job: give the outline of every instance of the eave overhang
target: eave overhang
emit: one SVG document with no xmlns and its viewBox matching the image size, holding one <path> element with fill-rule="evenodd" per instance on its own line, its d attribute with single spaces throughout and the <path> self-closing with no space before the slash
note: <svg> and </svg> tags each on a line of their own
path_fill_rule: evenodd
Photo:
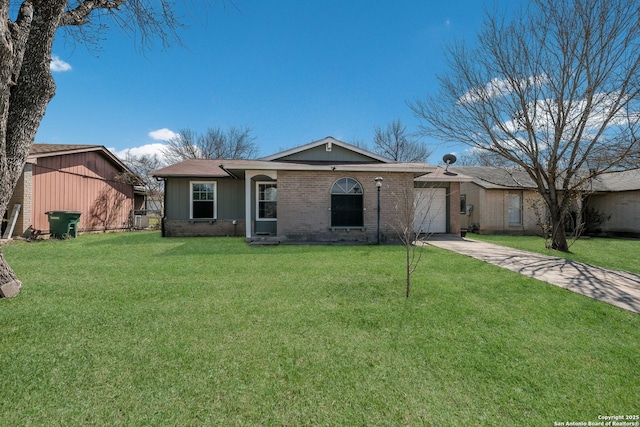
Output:
<svg viewBox="0 0 640 427">
<path fill-rule="evenodd" d="M 242 179 L 246 170 L 257 171 L 298 171 L 302 172 L 307 171 L 358 172 L 368 172 L 381 174 L 386 173 L 411 173 L 416 177 L 432 172 L 437 168 L 433 166 L 423 163 L 366 163 L 344 164 L 311 164 L 254 160 L 234 160 L 230 161 L 221 161 L 220 168 L 229 174 Z"/>
</svg>

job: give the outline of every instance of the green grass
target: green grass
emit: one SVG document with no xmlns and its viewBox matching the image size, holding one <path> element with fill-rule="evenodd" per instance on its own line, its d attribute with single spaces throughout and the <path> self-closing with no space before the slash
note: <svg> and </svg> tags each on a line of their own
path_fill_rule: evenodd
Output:
<svg viewBox="0 0 640 427">
<path fill-rule="evenodd" d="M 638 414 L 640 389 L 640 316 L 475 260 L 429 246 L 413 280 L 412 296 L 404 299 L 403 248 L 394 246 L 300 246 L 248 247 L 241 239 L 221 238 L 162 239 L 158 233 L 122 233 L 81 236 L 72 240 L 9 244 L 3 251 L 25 285 L 19 297 L 0 301 L 0 425 L 133 425 L 137 426 L 252 425 L 308 425 L 547 426 L 566 421 L 596 421 L 599 414 Z"/>
<path fill-rule="evenodd" d="M 560 257 L 589 264 L 611 269 L 640 273 L 640 239 L 589 238 L 580 238 L 570 246 L 570 253 L 563 253 L 545 248 L 543 237 L 533 236 L 493 235 L 467 234 L 467 237 L 492 243 L 547 255 Z"/>
</svg>

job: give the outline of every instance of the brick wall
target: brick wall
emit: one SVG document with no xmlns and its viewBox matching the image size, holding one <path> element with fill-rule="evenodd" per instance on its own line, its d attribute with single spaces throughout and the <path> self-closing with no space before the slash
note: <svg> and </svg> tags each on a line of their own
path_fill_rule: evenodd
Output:
<svg viewBox="0 0 640 427">
<path fill-rule="evenodd" d="M 312 172 L 278 171 L 278 236 L 297 241 L 372 242 L 377 241 L 377 188 L 375 182 L 376 173 L 328 171 L 324 172 Z M 333 185 L 337 180 L 348 176 L 358 181 L 363 187 L 364 229 L 331 229 L 331 199 L 330 192 Z M 383 175 L 383 185 L 380 192 L 381 206 L 381 229 L 382 239 L 386 241 L 398 240 L 393 227 L 401 216 L 397 209 L 403 208 L 397 200 L 406 193 L 413 200 L 413 175 L 405 173 L 390 173 Z"/>
<path fill-rule="evenodd" d="M 32 220 L 32 165 L 27 163 L 24 168 L 23 173 L 20 177 L 10 200 L 7 210 L 8 219 L 10 220 L 15 204 L 21 204 L 21 208 L 13 233 L 13 237 L 22 235 L 31 224 Z"/>
<path fill-rule="evenodd" d="M 182 220 L 170 220 L 164 219 L 163 224 L 165 237 L 198 237 L 221 236 L 234 236 L 241 237 L 245 236 L 245 220 L 238 220 L 235 226 L 232 220 L 198 221 Z"/>
</svg>

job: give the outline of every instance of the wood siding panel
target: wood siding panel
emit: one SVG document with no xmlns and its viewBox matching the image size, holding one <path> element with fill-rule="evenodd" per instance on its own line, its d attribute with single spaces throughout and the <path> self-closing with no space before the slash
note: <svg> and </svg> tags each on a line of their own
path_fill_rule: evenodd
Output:
<svg viewBox="0 0 640 427">
<path fill-rule="evenodd" d="M 213 179 L 181 178 L 171 178 L 166 181 L 166 189 L 167 199 L 165 209 L 167 219 L 172 220 L 190 220 L 190 182 L 196 181 L 201 182 L 216 182 L 217 200 L 217 219 L 244 219 L 244 180 L 228 179 L 223 178 Z"/>
<path fill-rule="evenodd" d="M 314 162 L 332 162 L 341 163 L 345 162 L 368 163 L 380 163 L 379 161 L 336 145 L 332 145 L 331 151 L 326 151 L 326 144 L 324 144 L 319 146 L 278 159 L 278 161 Z"/>
<path fill-rule="evenodd" d="M 166 196 L 165 213 L 165 217 L 171 220 L 184 220 L 189 219 L 189 185 L 190 179 L 184 178 L 172 178 L 165 181 L 165 192 Z"/>
<path fill-rule="evenodd" d="M 129 217 L 133 204 L 133 186 L 116 181 L 119 172 L 109 160 L 96 152 L 89 152 L 42 158 L 38 159 L 38 163 L 33 168 L 33 205 L 32 224 L 35 229 L 48 231 L 49 227 L 47 211 L 60 210 L 78 211 L 82 213 L 79 224 L 79 230 L 94 230 L 128 228 L 129 224 Z"/>
<path fill-rule="evenodd" d="M 218 187 L 218 219 L 244 219 L 245 215 L 245 180 L 227 179 L 217 179 Z"/>
</svg>

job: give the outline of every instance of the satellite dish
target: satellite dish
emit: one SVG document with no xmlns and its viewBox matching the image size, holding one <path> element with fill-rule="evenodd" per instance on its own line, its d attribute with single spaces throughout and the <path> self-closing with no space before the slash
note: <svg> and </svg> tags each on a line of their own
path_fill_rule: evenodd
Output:
<svg viewBox="0 0 640 427">
<path fill-rule="evenodd" d="M 445 170 L 448 170 L 448 166 L 455 163 L 457 159 L 455 155 L 453 154 L 446 154 L 443 156 L 443 160 L 447 166 L 446 166 Z"/>
</svg>

